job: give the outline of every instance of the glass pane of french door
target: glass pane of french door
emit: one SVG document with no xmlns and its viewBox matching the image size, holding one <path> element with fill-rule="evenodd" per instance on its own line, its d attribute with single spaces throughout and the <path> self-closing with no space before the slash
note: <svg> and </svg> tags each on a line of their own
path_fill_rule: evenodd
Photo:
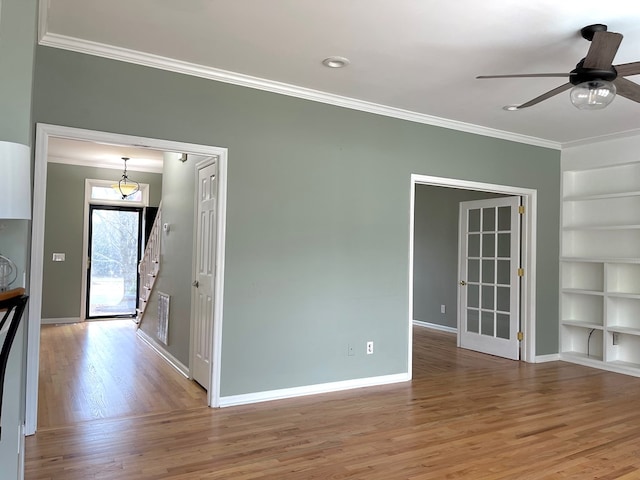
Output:
<svg viewBox="0 0 640 480">
<path fill-rule="evenodd" d="M 138 208 L 90 205 L 89 224 L 89 263 L 87 279 L 87 318 L 108 317 L 134 317 L 136 312 L 139 283 L 138 274 L 138 264 L 140 260 L 142 209 Z"/>
</svg>

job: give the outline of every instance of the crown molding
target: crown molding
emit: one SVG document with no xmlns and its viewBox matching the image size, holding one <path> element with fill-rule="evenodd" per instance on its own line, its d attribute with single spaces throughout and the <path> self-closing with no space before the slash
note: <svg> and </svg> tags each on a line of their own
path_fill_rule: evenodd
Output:
<svg viewBox="0 0 640 480">
<path fill-rule="evenodd" d="M 106 58 L 198 77 L 216 81 L 265 91 L 379 115 L 484 136 L 547 148 L 561 150 L 561 143 L 534 137 L 443 118 L 369 102 L 284 83 L 255 77 L 160 56 L 48 32 L 42 24 L 46 22 L 46 15 L 42 15 L 41 19 L 39 44 L 42 45 Z"/>
<path fill-rule="evenodd" d="M 565 142 L 561 144 L 561 149 L 564 150 L 570 148 L 611 141 L 635 137 L 640 137 L 640 129 L 633 129 L 627 131 L 608 134 L 603 135 L 595 137 L 578 140 L 569 142 Z"/>
</svg>

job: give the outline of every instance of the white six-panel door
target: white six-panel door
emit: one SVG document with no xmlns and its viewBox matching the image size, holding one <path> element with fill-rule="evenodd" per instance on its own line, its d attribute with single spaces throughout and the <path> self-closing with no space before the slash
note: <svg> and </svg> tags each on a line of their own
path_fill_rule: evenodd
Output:
<svg viewBox="0 0 640 480">
<path fill-rule="evenodd" d="M 198 190 L 196 240 L 196 277 L 193 284 L 195 293 L 194 298 L 195 317 L 193 327 L 193 353 L 192 378 L 206 389 L 210 389 L 211 371 L 211 364 L 214 302 L 213 291 L 215 265 L 216 217 L 217 184 L 216 177 L 216 162 L 198 169 Z"/>
</svg>

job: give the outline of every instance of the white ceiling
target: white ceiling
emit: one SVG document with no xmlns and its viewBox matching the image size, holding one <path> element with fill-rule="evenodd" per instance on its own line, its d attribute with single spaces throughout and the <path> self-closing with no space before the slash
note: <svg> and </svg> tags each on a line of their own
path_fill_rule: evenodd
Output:
<svg viewBox="0 0 640 480">
<path fill-rule="evenodd" d="M 48 162 L 76 165 L 83 165 L 104 168 L 110 168 L 122 171 L 124 166 L 123 156 L 129 158 L 127 162 L 127 169 L 133 171 L 163 173 L 163 152 L 151 149 L 74 140 L 49 136 L 48 147 Z"/>
<path fill-rule="evenodd" d="M 613 64 L 640 61 L 640 2 L 627 0 L 532 0 L 517 2 L 510 0 L 458 0 L 449 2 L 426 0 L 42 0 L 41 43 L 169 69 L 382 113 L 532 143 L 560 146 L 586 140 L 640 129 L 640 105 L 620 96 L 605 110 L 590 112 L 579 111 L 570 104 L 567 92 L 522 111 L 506 112 L 502 106 L 523 103 L 565 82 L 562 78 L 535 78 L 476 80 L 474 76 L 486 74 L 569 72 L 588 50 L 589 43 L 580 36 L 579 29 L 588 24 L 604 23 L 625 37 Z M 347 56 L 352 63 L 345 69 L 328 69 L 320 61 L 331 55 Z M 640 84 L 640 76 L 628 77 Z"/>
</svg>

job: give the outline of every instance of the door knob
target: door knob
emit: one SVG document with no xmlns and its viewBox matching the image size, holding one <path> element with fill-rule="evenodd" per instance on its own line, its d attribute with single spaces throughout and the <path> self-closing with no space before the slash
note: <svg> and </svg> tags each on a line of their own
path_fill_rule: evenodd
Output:
<svg viewBox="0 0 640 480">
<path fill-rule="evenodd" d="M 197 280 L 193 281 L 192 286 L 196 287 L 197 289 L 199 286 L 199 282 L 200 281 Z"/>
<path fill-rule="evenodd" d="M 462 280 L 459 282 L 460 286 L 466 286 L 466 282 L 463 280 Z"/>
</svg>

